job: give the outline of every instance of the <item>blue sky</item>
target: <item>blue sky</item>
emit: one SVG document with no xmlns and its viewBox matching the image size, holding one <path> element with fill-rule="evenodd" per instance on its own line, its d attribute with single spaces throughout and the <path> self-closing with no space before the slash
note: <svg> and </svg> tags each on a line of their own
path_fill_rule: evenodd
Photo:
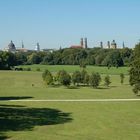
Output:
<svg viewBox="0 0 140 140">
<path fill-rule="evenodd" d="M 140 38 L 140 20 L 139 16 L 140 10 L 140 0 L 0 0 L 0 48 L 3 49 L 12 39 L 17 47 L 21 47 L 22 39 L 26 48 L 33 49 L 37 41 L 40 43 L 41 48 L 51 48 L 68 47 L 74 44 L 79 44 L 81 37 L 88 37 L 88 46 L 91 47 L 98 46 L 99 42 L 103 41 L 105 46 L 108 40 L 111 41 L 115 39 L 119 46 L 122 46 L 122 42 L 124 41 L 128 47 L 134 47 L 135 43 L 137 43 Z"/>
</svg>

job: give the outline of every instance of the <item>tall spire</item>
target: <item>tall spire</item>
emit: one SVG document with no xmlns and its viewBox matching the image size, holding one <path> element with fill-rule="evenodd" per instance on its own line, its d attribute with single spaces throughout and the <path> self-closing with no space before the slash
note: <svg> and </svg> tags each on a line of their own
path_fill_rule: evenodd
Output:
<svg viewBox="0 0 140 140">
<path fill-rule="evenodd" d="M 80 44 L 82 48 L 84 46 L 83 39 L 84 38 L 81 38 L 81 41 Z"/>
<path fill-rule="evenodd" d="M 107 44 L 107 48 L 110 49 L 110 41 L 108 41 Z"/>
<path fill-rule="evenodd" d="M 24 48 L 24 44 L 22 40 L 22 48 Z"/>
<path fill-rule="evenodd" d="M 87 38 L 85 38 L 85 46 L 84 47 L 85 49 L 88 48 L 87 43 Z"/>
<path fill-rule="evenodd" d="M 103 48 L 103 42 L 101 40 L 100 45 L 100 47 Z"/>
<path fill-rule="evenodd" d="M 123 41 L 123 48 L 125 48 L 125 43 Z"/>
<path fill-rule="evenodd" d="M 35 49 L 35 51 L 39 52 L 40 51 L 40 47 L 39 43 L 37 43 Z"/>
</svg>

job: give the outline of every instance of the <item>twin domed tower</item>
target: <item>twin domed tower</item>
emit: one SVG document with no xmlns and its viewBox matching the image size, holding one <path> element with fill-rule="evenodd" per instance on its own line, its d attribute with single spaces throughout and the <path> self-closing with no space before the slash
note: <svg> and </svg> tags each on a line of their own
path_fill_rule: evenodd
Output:
<svg viewBox="0 0 140 140">
<path fill-rule="evenodd" d="M 73 45 L 69 48 L 83 48 L 87 49 L 88 47 L 87 42 L 87 38 L 83 38 L 85 39 L 81 38 L 80 45 Z"/>
</svg>

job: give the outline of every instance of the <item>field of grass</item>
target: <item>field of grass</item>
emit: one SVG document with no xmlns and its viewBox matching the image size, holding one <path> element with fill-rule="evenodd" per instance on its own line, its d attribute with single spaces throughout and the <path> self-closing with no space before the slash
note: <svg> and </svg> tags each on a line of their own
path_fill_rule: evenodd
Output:
<svg viewBox="0 0 140 140">
<path fill-rule="evenodd" d="M 36 71 L 39 67 L 41 71 L 45 71 L 43 70 L 47 69 L 52 72 L 58 72 L 60 70 L 66 70 L 66 71 L 71 73 L 77 70 L 81 70 L 81 68 L 77 65 L 78 66 L 70 65 L 21 65 L 23 66 L 19 66 L 17 67 L 27 68 L 31 68 L 32 71 Z M 109 69 L 106 67 L 92 66 L 88 66 L 87 65 L 86 70 L 91 73 L 91 72 L 95 71 L 93 72 L 99 72 L 101 74 L 109 74 L 113 75 L 122 73 L 124 74 L 128 74 L 129 68 L 127 67 L 123 67 L 115 68 L 117 67 L 112 67 Z"/>
<path fill-rule="evenodd" d="M 133 94 L 132 89 L 129 85 L 129 78 L 126 74 L 125 81 L 123 85 L 120 84 L 120 79 L 119 75 L 111 75 L 111 84 L 109 88 L 105 88 L 102 81 L 99 89 L 94 89 L 90 87 L 80 87 L 77 89 L 68 89 L 64 87 L 44 87 L 41 75 L 43 73 L 32 71 L 26 72 L 4 71 L 0 71 L 0 82 L 1 80 L 0 89 L 0 140 L 8 139 L 11 140 L 139 140 L 140 138 L 140 113 L 139 109 L 140 103 L 139 101 L 127 102 L 18 102 L 19 99 L 84 99 L 112 99 L 116 98 L 119 99 L 130 98 L 128 99 L 136 98 L 140 98 Z M 12 99 L 17 100 L 16 102 L 8 102 Z"/>
</svg>

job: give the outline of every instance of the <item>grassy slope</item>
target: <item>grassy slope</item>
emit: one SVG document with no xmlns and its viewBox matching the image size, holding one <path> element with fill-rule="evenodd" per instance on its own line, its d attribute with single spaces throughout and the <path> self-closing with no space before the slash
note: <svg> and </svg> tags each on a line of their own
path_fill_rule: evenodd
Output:
<svg viewBox="0 0 140 140">
<path fill-rule="evenodd" d="M 10 139 L 13 140 L 29 140 L 27 139 L 34 140 L 72 140 L 107 140 L 138 140 L 140 136 L 139 130 L 140 128 L 140 120 L 139 116 L 140 114 L 139 107 L 140 103 L 139 102 L 135 102 L 127 103 L 117 102 L 119 103 L 33 103 L 25 103 L 27 104 L 22 103 L 22 105 L 24 105 L 28 107 L 29 108 L 45 108 L 58 109 L 66 113 L 70 113 L 70 118 L 71 116 L 72 120 L 73 121 L 62 124 L 52 125 L 33 125 L 33 127 L 32 131 L 24 130 L 25 131 L 8 132 L 7 135 L 12 138 Z M 20 124 L 24 124 L 26 122 L 24 122 Z"/>
<path fill-rule="evenodd" d="M 0 120 L 1 122 L 2 116 L 7 115 L 6 119 L 10 120 L 9 124 L 4 126 L 6 127 L 6 131 L 2 131 L 4 130 L 2 123 L 0 126 L 0 132 L 4 132 L 4 135 L 8 136 L 12 140 L 52 140 L 95 140 L 133 140 L 138 140 L 140 137 L 139 129 L 140 131 L 140 113 L 139 109 L 140 103 L 138 102 L 114 102 L 90 103 L 86 102 L 82 103 L 46 103 L 42 102 L 38 103 L 27 102 L 29 103 L 13 102 L 4 102 L 0 101 Z M 93 89 L 89 87 L 87 88 L 83 87 L 79 89 L 67 89 L 63 87 L 57 88 L 47 88 L 43 86 L 41 75 L 41 72 L 15 72 L 1 71 L 0 74 L 0 97 L 10 97 L 12 100 L 15 97 L 21 97 L 25 96 L 29 97 L 33 97 L 33 99 L 79 99 L 84 98 L 88 99 L 95 98 L 138 98 L 132 92 L 131 88 L 128 84 L 128 75 L 125 79 L 124 85 L 121 85 L 119 75 L 115 75 L 111 76 L 112 83 L 110 89 Z M 69 116 L 72 120 L 67 122 L 60 122 L 57 124 L 53 124 L 47 125 L 46 122 L 47 121 L 54 119 L 53 121 L 57 120 L 54 114 L 50 117 L 44 112 L 41 110 L 46 108 L 54 110 L 58 110 L 64 113 L 70 113 Z M 14 109 L 13 113 L 8 114 L 8 112 L 2 110 L 2 108 L 7 108 L 11 113 Z M 40 120 L 39 114 L 42 114 L 42 119 Z M 16 126 L 17 130 L 11 132 Z M 3 120 L 4 124 L 6 124 L 7 120 Z M 18 105 L 14 107 L 10 106 L 10 105 Z M 31 129 L 26 129 L 31 125 Z M 105 86 L 101 85 L 100 87 L 102 88 Z M 61 117 L 61 113 L 57 116 Z M 21 105 L 26 107 L 20 107 Z M 34 117 L 32 119 L 32 113 Z M 9 105 L 9 106 L 5 106 L 3 105 Z M 34 87 L 31 85 L 34 84 Z M 34 118 L 37 117 L 37 120 Z"/>
<path fill-rule="evenodd" d="M 103 80 L 100 87 L 100 89 L 94 89 L 90 87 L 83 87 L 76 89 L 68 89 L 64 87 L 58 87 L 60 88 L 55 87 L 51 87 L 47 88 L 43 85 L 42 77 L 41 76 L 41 72 L 11 72 L 5 71 L 7 72 L 1 72 L 0 75 L 0 81 L 2 81 L 2 83 L 0 85 L 0 95 L 3 96 L 29 96 L 34 98 L 35 99 L 79 99 L 102 98 L 136 98 L 136 97 L 132 92 L 132 88 L 129 86 L 128 81 L 128 76 L 126 76 L 124 85 L 121 85 L 119 81 L 120 81 L 120 79 L 119 75 L 112 75 L 111 77 L 111 81 L 112 83 L 109 88 L 106 89 L 103 84 L 104 84 Z M 102 76 L 102 80 L 103 78 L 105 76 Z M 33 84 L 34 86 L 31 85 Z M 8 85 L 8 89 L 7 87 Z"/>
<path fill-rule="evenodd" d="M 52 72 L 56 72 L 63 69 L 69 72 L 74 72 L 76 70 L 80 70 L 80 67 L 79 66 L 69 65 L 23 65 L 25 66 L 20 66 L 18 67 L 26 68 L 30 68 L 34 71 L 36 71 L 37 68 L 40 68 L 41 71 L 44 71 L 46 69 L 50 70 Z M 117 69 L 116 67 L 112 67 L 109 69 L 106 67 L 91 66 L 87 66 L 86 70 L 89 72 L 94 72 L 92 71 L 97 72 L 99 72 L 101 74 L 112 74 L 110 75 L 115 74 L 119 74 L 121 73 L 128 74 L 128 72 L 129 68 L 127 67 L 121 67 Z"/>
</svg>

